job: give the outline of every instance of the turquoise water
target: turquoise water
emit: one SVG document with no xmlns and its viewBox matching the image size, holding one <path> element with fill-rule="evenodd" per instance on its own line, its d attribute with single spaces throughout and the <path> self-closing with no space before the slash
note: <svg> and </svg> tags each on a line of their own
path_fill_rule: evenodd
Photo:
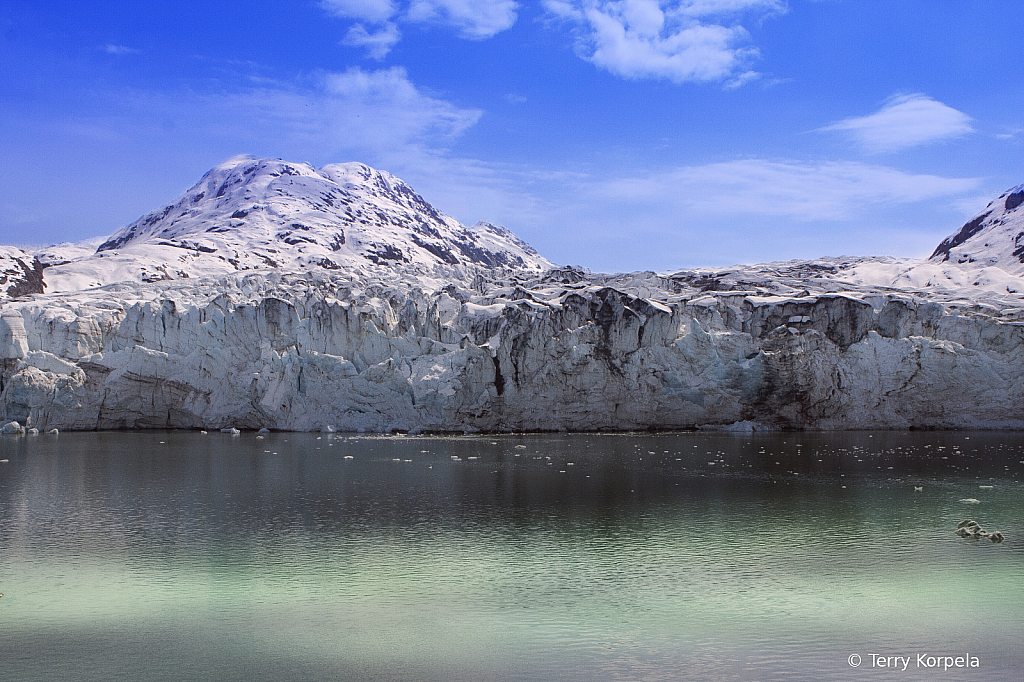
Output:
<svg viewBox="0 0 1024 682">
<path fill-rule="evenodd" d="M 935 679 L 1020 680 L 1024 672 L 1024 433 L 673 434 L 379 437 L 150 432 L 0 438 L 0 523 L 0 680 L 706 680 Z M 1003 544 L 958 538 L 953 531 L 968 516 L 1007 536 Z M 917 655 L 977 657 L 978 667 L 947 670 L 917 667 Z M 873 667 L 871 655 L 913 657 L 906 671 Z M 859 668 L 849 666 L 851 653 L 863 657 Z"/>
</svg>

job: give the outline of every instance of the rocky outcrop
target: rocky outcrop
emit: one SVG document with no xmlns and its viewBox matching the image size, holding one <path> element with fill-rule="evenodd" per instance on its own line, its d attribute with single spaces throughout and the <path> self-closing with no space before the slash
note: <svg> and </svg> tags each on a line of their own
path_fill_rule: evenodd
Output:
<svg viewBox="0 0 1024 682">
<path fill-rule="evenodd" d="M 717 291 L 699 277 L 639 274 L 603 276 L 565 268 L 540 277 L 516 271 L 410 266 L 343 272 L 315 269 L 299 274 L 265 272 L 232 275 L 218 280 L 125 284 L 73 295 L 49 295 L 5 305 L 1 319 L 0 417 L 42 429 L 219 428 L 319 430 L 330 424 L 341 431 L 466 431 L 674 429 L 742 423 L 747 428 L 815 429 L 1024 428 L 1024 307 L 1007 298 L 986 302 L 815 280 L 797 272 L 789 279 L 746 272 L 747 291 L 723 284 Z"/>
<path fill-rule="evenodd" d="M 970 519 L 966 519 L 958 524 L 956 533 L 959 537 L 976 539 L 985 538 L 990 540 L 994 543 L 1000 543 L 1004 541 L 1004 537 L 1001 532 L 996 531 L 990 533 L 983 528 L 976 522 Z"/>
<path fill-rule="evenodd" d="M 0 246 L 0 300 L 7 298 L 17 298 L 33 294 L 43 293 L 45 287 L 43 279 L 43 265 L 38 258 L 20 249 L 10 247 Z"/>
</svg>

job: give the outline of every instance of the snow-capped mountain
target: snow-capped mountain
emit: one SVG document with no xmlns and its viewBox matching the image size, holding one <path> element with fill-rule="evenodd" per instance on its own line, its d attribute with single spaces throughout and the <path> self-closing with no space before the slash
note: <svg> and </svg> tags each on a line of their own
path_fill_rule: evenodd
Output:
<svg viewBox="0 0 1024 682">
<path fill-rule="evenodd" d="M 100 244 L 94 255 L 61 264 L 58 252 L 46 272 L 47 292 L 70 291 L 121 281 L 142 282 L 228 274 L 237 271 L 269 268 L 294 271 L 316 266 L 331 270 L 369 265 L 467 265 L 544 271 L 553 265 L 507 229 L 482 222 L 469 228 L 436 210 L 401 179 L 359 163 L 331 164 L 318 169 L 308 164 L 239 156 L 209 171 L 197 184 L 172 203 L 139 219 Z"/>
<path fill-rule="evenodd" d="M 1013 275 L 1024 275 L 1024 208 L 1024 183 L 1008 190 L 987 205 L 985 209 L 965 224 L 959 231 L 948 237 L 937 247 L 929 260 L 941 262 L 949 261 L 961 264 L 977 264 L 981 266 L 995 266 Z"/>
</svg>

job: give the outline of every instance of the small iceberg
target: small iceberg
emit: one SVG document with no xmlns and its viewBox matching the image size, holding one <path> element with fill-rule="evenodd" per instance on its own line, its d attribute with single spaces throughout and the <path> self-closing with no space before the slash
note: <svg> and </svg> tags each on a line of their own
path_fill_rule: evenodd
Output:
<svg viewBox="0 0 1024 682">
<path fill-rule="evenodd" d="M 241 431 L 236 428 L 232 427 L 222 428 L 220 433 L 224 433 L 234 435 L 239 435 Z"/>
<path fill-rule="evenodd" d="M 25 435 L 25 428 L 16 421 L 12 421 L 4 424 L 0 429 L 0 433 L 10 435 Z"/>
</svg>

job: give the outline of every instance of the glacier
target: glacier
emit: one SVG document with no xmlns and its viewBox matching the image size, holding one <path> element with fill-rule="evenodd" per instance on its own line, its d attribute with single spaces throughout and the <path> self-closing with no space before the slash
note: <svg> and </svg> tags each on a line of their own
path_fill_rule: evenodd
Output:
<svg viewBox="0 0 1024 682">
<path fill-rule="evenodd" d="M 11 272 L 39 271 L 49 288 L 0 297 L 0 408 L 4 420 L 39 429 L 220 428 L 388 432 L 569 431 L 660 429 L 813 429 L 1024 428 L 1024 281 L 998 243 L 999 258 L 984 258 L 974 232 L 926 261 L 883 257 L 835 258 L 672 272 L 603 274 L 553 265 L 505 229 L 485 224 L 468 229 L 432 208 L 398 179 L 357 163 L 322 168 L 245 158 L 217 167 L 179 200 L 65 262 L 57 255 L 7 249 Z M 986 208 L 1010 241 L 1019 215 L 1012 190 Z M 972 260 L 943 257 L 971 247 Z"/>
</svg>

